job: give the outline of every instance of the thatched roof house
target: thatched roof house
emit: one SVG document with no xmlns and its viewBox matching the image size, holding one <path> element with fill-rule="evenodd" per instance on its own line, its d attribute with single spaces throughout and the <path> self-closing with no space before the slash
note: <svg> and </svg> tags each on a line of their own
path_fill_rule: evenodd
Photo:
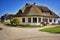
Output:
<svg viewBox="0 0 60 40">
<path fill-rule="evenodd" d="M 26 5 L 22 9 L 19 10 L 16 15 L 13 16 L 16 17 L 20 18 L 20 23 L 21 25 L 27 25 L 28 23 L 29 25 L 41 25 L 41 22 L 44 22 L 46 24 L 48 23 L 48 24 L 57 24 L 58 23 L 58 20 L 57 20 L 60 17 L 54 13 L 53 11 L 52 11 L 47 7 L 46 6 L 39 6 L 39 5 L 36 5 L 36 3 L 30 4 L 29 3 L 26 3 Z M 11 17 L 12 19 L 13 15 L 9 15 L 10 17 L 6 17 L 7 19 Z M 7 16 L 6 14 L 5 16 Z M 11 16 L 12 16 L 12 17 Z"/>
<path fill-rule="evenodd" d="M 50 17 L 55 18 L 59 18 L 59 16 L 57 15 L 47 7 L 45 6 L 39 6 L 35 4 L 30 4 L 26 3 L 25 7 L 24 7 L 18 11 L 19 12 L 15 15 L 20 17 L 21 16 L 37 16 Z"/>
<path fill-rule="evenodd" d="M 9 21 L 15 16 L 13 14 L 3 14 L 5 15 L 1 16 L 1 21 L 3 21 L 1 22 L 6 21 L 4 22 Z"/>
</svg>

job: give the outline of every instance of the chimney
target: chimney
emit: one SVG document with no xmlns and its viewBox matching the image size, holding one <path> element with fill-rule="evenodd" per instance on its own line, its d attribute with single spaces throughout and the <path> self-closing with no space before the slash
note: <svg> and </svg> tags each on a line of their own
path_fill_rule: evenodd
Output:
<svg viewBox="0 0 60 40">
<path fill-rule="evenodd" d="M 36 2 L 32 3 L 35 5 L 36 5 Z"/>
<path fill-rule="evenodd" d="M 28 4 L 29 3 L 26 3 L 26 7 Z"/>
</svg>

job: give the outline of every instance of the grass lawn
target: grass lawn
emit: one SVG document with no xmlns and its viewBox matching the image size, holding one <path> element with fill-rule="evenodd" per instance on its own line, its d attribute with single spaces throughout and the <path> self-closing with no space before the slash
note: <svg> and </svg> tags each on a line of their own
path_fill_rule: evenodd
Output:
<svg viewBox="0 0 60 40">
<path fill-rule="evenodd" d="M 0 22 L 3 24 L 14 27 L 21 28 L 41 28 L 41 26 L 36 26 L 32 25 L 34 26 L 26 25 L 18 25 L 20 26 L 11 25 L 11 23 L 7 22 Z"/>
<path fill-rule="evenodd" d="M 58 26 L 51 28 L 46 28 L 38 31 L 48 32 L 53 33 L 60 33 L 60 26 Z"/>
<path fill-rule="evenodd" d="M 1 26 L 0 29 L 1 30 L 2 30 Z"/>
<path fill-rule="evenodd" d="M 25 25 L 21 25 L 19 26 L 15 26 L 18 28 L 40 28 L 42 26 L 35 26 Z"/>
<path fill-rule="evenodd" d="M 0 22 L 0 23 L 5 24 L 11 24 L 8 22 Z"/>
</svg>

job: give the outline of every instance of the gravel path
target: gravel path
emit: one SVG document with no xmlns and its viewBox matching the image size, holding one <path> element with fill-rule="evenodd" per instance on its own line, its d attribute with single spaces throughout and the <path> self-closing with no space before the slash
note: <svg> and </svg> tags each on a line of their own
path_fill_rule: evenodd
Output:
<svg viewBox="0 0 60 40">
<path fill-rule="evenodd" d="M 54 34 L 45 32 L 37 31 L 41 29 L 39 28 L 22 28 L 10 27 L 5 26 L 1 24 L 0 25 L 2 28 L 3 26 L 3 30 L 0 31 L 0 40 L 60 40 L 60 34 Z"/>
</svg>

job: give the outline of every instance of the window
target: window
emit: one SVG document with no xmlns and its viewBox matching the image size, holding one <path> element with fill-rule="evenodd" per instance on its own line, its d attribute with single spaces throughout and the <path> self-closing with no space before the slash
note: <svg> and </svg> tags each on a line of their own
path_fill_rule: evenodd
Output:
<svg viewBox="0 0 60 40">
<path fill-rule="evenodd" d="M 52 22 L 52 19 L 49 19 L 49 22 Z"/>
<path fill-rule="evenodd" d="M 25 18 L 22 18 L 22 22 L 25 23 Z"/>
<path fill-rule="evenodd" d="M 44 14 L 48 14 L 50 12 L 45 12 L 47 11 L 43 12 Z"/>
<path fill-rule="evenodd" d="M 46 18 L 44 18 L 43 21 L 46 22 L 49 20 Z"/>
<path fill-rule="evenodd" d="M 33 18 L 33 23 L 37 23 L 37 18 Z"/>
<path fill-rule="evenodd" d="M 41 18 L 39 18 L 39 22 L 41 22 Z"/>
<path fill-rule="evenodd" d="M 56 19 L 54 19 L 54 22 L 56 22 Z"/>
<path fill-rule="evenodd" d="M 28 18 L 28 22 L 31 23 L 31 18 Z"/>
</svg>

